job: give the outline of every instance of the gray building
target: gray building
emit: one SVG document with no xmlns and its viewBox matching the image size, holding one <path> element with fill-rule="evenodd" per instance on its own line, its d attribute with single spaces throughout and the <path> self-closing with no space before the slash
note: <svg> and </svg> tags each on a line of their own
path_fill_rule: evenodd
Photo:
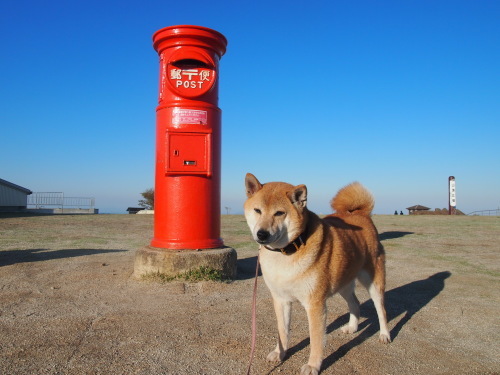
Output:
<svg viewBox="0 0 500 375">
<path fill-rule="evenodd" d="M 22 210 L 27 208 L 27 196 L 33 193 L 30 190 L 5 180 L 0 179 L 0 212 L 13 212 Z"/>
</svg>

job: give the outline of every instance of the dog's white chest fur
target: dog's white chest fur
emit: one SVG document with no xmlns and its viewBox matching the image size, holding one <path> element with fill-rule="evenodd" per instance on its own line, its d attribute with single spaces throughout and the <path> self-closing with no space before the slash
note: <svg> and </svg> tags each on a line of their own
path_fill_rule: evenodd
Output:
<svg viewBox="0 0 500 375">
<path fill-rule="evenodd" d="M 260 253 L 260 260 L 263 276 L 266 284 L 274 297 L 285 301 L 297 300 L 306 305 L 316 285 L 317 277 L 312 273 L 306 272 L 313 261 L 302 257 L 300 261 L 296 261 L 295 257 L 261 248 Z"/>
</svg>

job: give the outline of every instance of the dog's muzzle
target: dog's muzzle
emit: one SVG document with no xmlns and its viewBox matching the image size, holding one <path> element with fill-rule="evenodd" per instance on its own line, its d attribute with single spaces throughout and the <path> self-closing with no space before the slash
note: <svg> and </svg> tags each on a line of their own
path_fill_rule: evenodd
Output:
<svg viewBox="0 0 500 375">
<path fill-rule="evenodd" d="M 264 244 L 269 243 L 269 239 L 271 236 L 269 232 L 261 229 L 262 230 L 257 231 L 256 235 L 257 237 L 257 242 L 261 244 Z"/>
</svg>

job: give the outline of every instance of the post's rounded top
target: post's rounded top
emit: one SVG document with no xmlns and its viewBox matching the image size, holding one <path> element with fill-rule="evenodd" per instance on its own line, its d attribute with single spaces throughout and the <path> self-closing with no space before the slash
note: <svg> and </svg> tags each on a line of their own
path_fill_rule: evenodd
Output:
<svg viewBox="0 0 500 375">
<path fill-rule="evenodd" d="M 227 40 L 224 35 L 212 29 L 206 27 L 190 25 L 179 25 L 162 28 L 153 34 L 153 45 L 156 51 L 159 53 L 166 48 L 180 46 L 194 46 L 213 49 L 220 57 L 226 52 Z"/>
</svg>

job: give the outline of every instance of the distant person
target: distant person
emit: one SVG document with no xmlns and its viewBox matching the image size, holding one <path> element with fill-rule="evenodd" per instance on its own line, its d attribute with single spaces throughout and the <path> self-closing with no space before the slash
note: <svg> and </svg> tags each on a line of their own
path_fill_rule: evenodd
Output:
<svg viewBox="0 0 500 375">
<path fill-rule="evenodd" d="M 403 212 L 404 211 L 400 211 L 400 215 L 404 215 Z"/>
<path fill-rule="evenodd" d="M 397 210 L 395 210 L 394 215 L 398 215 Z"/>
</svg>

